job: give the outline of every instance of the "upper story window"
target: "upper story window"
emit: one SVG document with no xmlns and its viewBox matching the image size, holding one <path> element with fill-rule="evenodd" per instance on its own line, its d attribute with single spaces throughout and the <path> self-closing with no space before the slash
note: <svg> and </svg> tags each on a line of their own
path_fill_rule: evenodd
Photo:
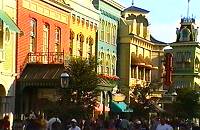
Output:
<svg viewBox="0 0 200 130">
<path fill-rule="evenodd" d="M 78 47 L 79 55 L 80 56 L 84 55 L 83 54 L 83 47 L 84 39 L 84 35 L 81 33 L 77 34 Z"/>
<path fill-rule="evenodd" d="M 3 20 L 0 19 L 0 49 L 3 49 Z"/>
<path fill-rule="evenodd" d="M 58 27 L 56 27 L 55 32 L 55 52 L 61 52 L 61 29 Z"/>
<path fill-rule="evenodd" d="M 69 50 L 71 57 L 73 54 L 73 42 L 75 35 L 73 31 L 71 29 L 70 32 L 70 46 Z"/>
<path fill-rule="evenodd" d="M 8 27 L 6 27 L 5 32 L 5 41 L 7 41 L 7 43 L 10 39 L 10 31 Z"/>
<path fill-rule="evenodd" d="M 93 52 L 92 51 L 93 41 L 94 43 L 93 38 L 89 37 L 89 49 L 88 54 L 89 52 L 89 57 L 91 57 Z"/>
<path fill-rule="evenodd" d="M 104 41 L 104 37 L 105 33 L 104 35 L 105 30 L 104 26 L 105 28 L 105 22 L 103 21 L 101 21 L 101 35 L 100 33 L 101 37 L 100 35 L 100 40 Z"/>
<path fill-rule="evenodd" d="M 117 31 L 116 26 L 113 26 L 112 32 L 113 30 L 112 35 L 113 39 L 112 37 L 112 42 L 115 46 L 116 44 L 116 40 L 117 36 L 115 35 L 117 35 Z"/>
<path fill-rule="evenodd" d="M 37 31 L 37 21 L 35 19 L 31 19 L 30 24 L 31 28 L 30 35 L 30 52 L 35 52 L 36 50 L 36 45 Z"/>
<path fill-rule="evenodd" d="M 74 13 L 72 16 L 72 22 L 75 23 L 75 18 L 76 20 L 75 16 L 76 17 Z"/>
<path fill-rule="evenodd" d="M 110 43 L 110 26 L 111 28 L 110 23 L 107 23 L 106 30 L 106 40 L 107 38 L 106 42 Z"/>
<path fill-rule="evenodd" d="M 46 24 L 44 25 L 43 26 L 43 52 L 48 52 L 49 46 L 49 26 L 50 25 Z"/>
</svg>

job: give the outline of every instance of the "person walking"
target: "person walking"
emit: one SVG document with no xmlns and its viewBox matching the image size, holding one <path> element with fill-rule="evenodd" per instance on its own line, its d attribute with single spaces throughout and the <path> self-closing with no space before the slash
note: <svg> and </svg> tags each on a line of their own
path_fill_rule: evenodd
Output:
<svg viewBox="0 0 200 130">
<path fill-rule="evenodd" d="M 170 126 L 172 125 L 166 124 L 166 123 L 164 119 L 160 119 L 160 123 L 157 127 L 156 130 L 172 130 L 174 129 Z"/>
<path fill-rule="evenodd" d="M 71 122 L 71 128 L 70 126 L 69 130 L 81 130 L 80 127 L 77 126 L 77 121 L 74 119 L 72 119 Z"/>
</svg>

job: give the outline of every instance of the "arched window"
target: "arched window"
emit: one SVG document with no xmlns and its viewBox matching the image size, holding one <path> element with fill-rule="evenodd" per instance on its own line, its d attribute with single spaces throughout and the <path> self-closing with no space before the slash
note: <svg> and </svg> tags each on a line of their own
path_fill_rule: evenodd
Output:
<svg viewBox="0 0 200 130">
<path fill-rule="evenodd" d="M 69 50 L 71 57 L 73 54 L 73 45 L 74 35 L 75 35 L 73 31 L 71 29 L 70 31 L 70 46 Z"/>
<path fill-rule="evenodd" d="M 36 45 L 37 31 L 37 21 L 35 19 L 31 19 L 30 24 L 31 28 L 30 37 L 30 48 L 29 46 L 30 52 L 36 52 Z"/>
<path fill-rule="evenodd" d="M 110 23 L 107 23 L 106 34 L 106 39 L 108 40 L 106 40 L 109 44 L 110 42 L 110 26 L 111 28 Z"/>
<path fill-rule="evenodd" d="M 48 54 L 47 54 L 49 51 L 49 27 L 50 29 L 49 24 L 45 23 L 43 26 L 43 45 L 42 43 L 43 47 L 42 45 L 43 58 L 43 62 L 46 63 L 48 62 Z"/>
<path fill-rule="evenodd" d="M 56 27 L 55 32 L 55 52 L 61 52 L 61 29 L 58 27 Z"/>
<path fill-rule="evenodd" d="M 79 45 L 78 44 L 79 50 L 78 49 L 79 52 L 79 56 L 81 56 L 82 58 L 83 53 L 83 49 L 84 35 L 81 33 L 80 32 L 77 36 L 78 43 Z"/>
<path fill-rule="evenodd" d="M 92 37 L 89 37 L 89 56 L 91 57 L 93 52 L 91 51 L 94 49 L 92 49 L 94 41 Z"/>
<path fill-rule="evenodd" d="M 101 52 L 101 59 L 104 60 L 104 54 L 105 53 Z"/>
<path fill-rule="evenodd" d="M 43 27 L 43 52 L 48 52 L 49 46 L 49 25 L 48 24 L 44 24 Z"/>
<path fill-rule="evenodd" d="M 112 75 L 116 75 L 116 60 L 115 56 L 112 56 Z"/>
<path fill-rule="evenodd" d="M 105 33 L 104 35 L 105 29 L 105 23 L 102 19 L 101 24 L 101 33 L 100 40 L 103 41 L 104 41 L 104 37 Z"/>
<path fill-rule="evenodd" d="M 113 37 L 112 40 L 113 45 L 116 45 L 116 39 L 117 41 L 116 37 L 117 39 L 117 33 L 116 24 L 115 26 L 114 24 L 113 28 L 112 32 L 113 30 L 112 37 Z"/>
</svg>

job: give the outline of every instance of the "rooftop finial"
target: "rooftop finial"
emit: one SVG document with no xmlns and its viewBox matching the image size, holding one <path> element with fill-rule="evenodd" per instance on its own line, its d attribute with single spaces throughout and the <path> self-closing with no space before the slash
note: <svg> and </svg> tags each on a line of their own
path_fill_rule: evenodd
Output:
<svg viewBox="0 0 200 130">
<path fill-rule="evenodd" d="M 134 0 L 132 0 L 132 6 L 134 6 Z"/>
<path fill-rule="evenodd" d="M 188 0 L 188 4 L 187 13 L 187 18 L 189 18 L 189 6 L 190 0 Z"/>
</svg>

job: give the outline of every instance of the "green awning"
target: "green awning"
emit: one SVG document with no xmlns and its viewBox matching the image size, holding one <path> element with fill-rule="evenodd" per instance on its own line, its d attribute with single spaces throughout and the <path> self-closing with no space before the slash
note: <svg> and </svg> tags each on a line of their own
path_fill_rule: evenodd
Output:
<svg viewBox="0 0 200 130">
<path fill-rule="evenodd" d="M 9 29 L 18 33 L 20 32 L 20 30 L 15 23 L 9 16 L 7 13 L 2 10 L 0 10 L 0 19 L 4 21 L 5 24 L 6 22 L 6 24 L 9 28 Z"/>
<path fill-rule="evenodd" d="M 133 112 L 133 109 L 129 108 L 129 106 L 124 102 L 116 102 L 112 101 L 110 105 L 111 111 L 114 112 L 119 112 L 117 113 L 122 112 Z"/>
</svg>

